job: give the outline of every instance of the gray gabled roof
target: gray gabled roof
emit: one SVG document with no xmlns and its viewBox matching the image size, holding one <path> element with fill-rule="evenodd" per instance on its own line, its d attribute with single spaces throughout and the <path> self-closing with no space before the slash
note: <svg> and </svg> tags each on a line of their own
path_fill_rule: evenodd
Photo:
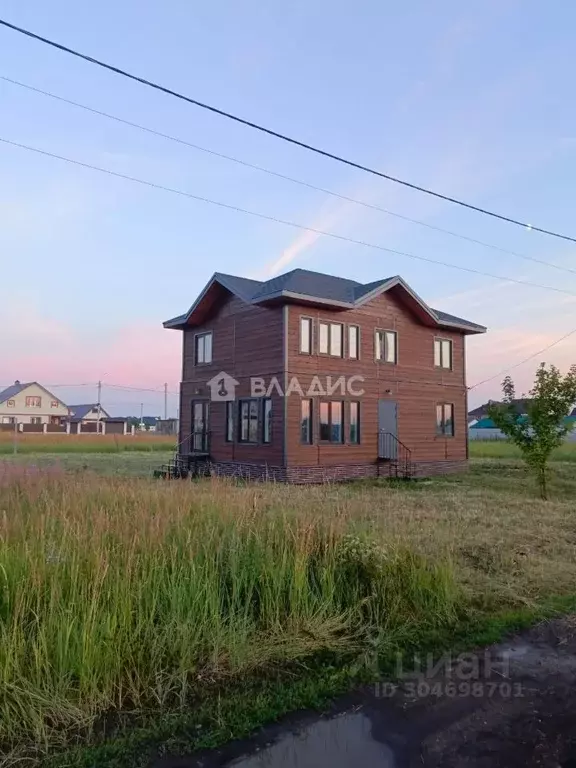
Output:
<svg viewBox="0 0 576 768">
<path fill-rule="evenodd" d="M 219 273 L 215 273 L 188 312 L 165 322 L 163 327 L 182 329 L 188 322 L 196 309 L 214 284 L 219 284 L 249 304 L 262 304 L 275 300 L 290 300 L 326 305 L 341 309 L 352 309 L 365 303 L 385 291 L 397 286 L 402 288 L 429 318 L 432 323 L 440 327 L 455 328 L 471 333 L 482 333 L 486 331 L 485 327 L 431 308 L 416 294 L 400 276 L 390 277 L 364 284 L 348 279 L 302 269 L 296 269 L 266 281 L 258 281 Z"/>
<path fill-rule="evenodd" d="M 69 405 L 70 416 L 71 420 L 81 420 L 87 416 L 93 409 L 98 408 L 99 403 L 91 403 L 91 404 Z M 102 417 L 106 417 L 107 415 L 106 411 L 100 405 L 101 413 Z"/>
<path fill-rule="evenodd" d="M 8 387 L 1 392 L 0 393 L 0 403 L 1 403 L 13 398 L 22 391 L 30 386 L 33 382 L 22 383 L 18 382 Z"/>
</svg>

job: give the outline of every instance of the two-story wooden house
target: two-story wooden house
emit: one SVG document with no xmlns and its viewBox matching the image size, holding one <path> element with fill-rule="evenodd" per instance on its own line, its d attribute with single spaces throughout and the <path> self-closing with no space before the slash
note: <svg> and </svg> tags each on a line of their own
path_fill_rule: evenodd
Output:
<svg viewBox="0 0 576 768">
<path fill-rule="evenodd" d="M 179 456 L 188 466 L 199 460 L 208 461 L 213 472 L 256 478 L 309 482 L 393 474 L 422 476 L 465 468 L 468 454 L 465 336 L 486 332 L 482 326 L 431 308 L 398 276 L 367 284 L 300 269 L 263 282 L 216 273 L 186 313 L 164 323 L 164 327 L 183 331 L 183 361 L 180 406 Z"/>
</svg>

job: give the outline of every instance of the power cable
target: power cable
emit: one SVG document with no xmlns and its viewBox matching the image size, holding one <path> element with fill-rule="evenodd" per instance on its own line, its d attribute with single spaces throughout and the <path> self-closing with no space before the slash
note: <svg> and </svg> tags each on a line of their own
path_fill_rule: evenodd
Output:
<svg viewBox="0 0 576 768">
<path fill-rule="evenodd" d="M 134 122 L 30 85 L 5 76 L 0 76 L 1 80 L 81 109 L 153 135 L 205 153 L 272 176 L 328 195 L 341 200 L 365 207 L 408 222 L 469 242 L 526 260 L 554 268 L 558 270 L 576 274 L 576 270 L 511 250 L 468 236 L 401 214 L 391 211 L 380 206 L 365 202 L 272 170 L 220 152 L 215 151 L 188 141 Z"/>
<path fill-rule="evenodd" d="M 515 364 L 507 367 L 501 370 L 492 376 L 478 382 L 469 388 L 470 391 L 497 378 L 503 374 L 505 374 L 514 369 L 521 366 L 559 344 L 576 333 L 576 328 L 542 349 L 532 354 L 526 358 Z"/>
<path fill-rule="evenodd" d="M 539 227 L 480 207 L 393 176 L 322 149 L 216 107 L 187 96 L 155 82 L 146 79 L 44 37 L 4 20 L 0 18 L 0 25 L 45 44 L 154 89 L 251 128 L 327 158 L 417 191 L 511 224 L 557 238 L 576 243 L 576 238 Z"/>
<path fill-rule="evenodd" d="M 276 223 L 328 237 L 341 241 L 397 255 L 416 260 L 491 278 L 497 280 L 526 286 L 539 288 L 569 295 L 576 295 L 574 292 L 553 286 L 546 286 L 541 284 L 509 277 L 505 277 L 463 266 L 457 265 L 363 241 L 341 235 L 247 209 L 220 201 L 217 201 L 181 190 L 107 169 L 34 147 L 0 137 L 0 142 L 35 153 L 135 183 L 195 200 Z"/>
</svg>

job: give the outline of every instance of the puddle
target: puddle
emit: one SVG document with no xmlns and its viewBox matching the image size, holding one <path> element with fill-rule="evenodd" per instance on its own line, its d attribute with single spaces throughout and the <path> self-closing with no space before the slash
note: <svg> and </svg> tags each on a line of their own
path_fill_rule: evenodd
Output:
<svg viewBox="0 0 576 768">
<path fill-rule="evenodd" d="M 296 733 L 287 733 L 277 742 L 252 755 L 235 760 L 227 765 L 236 768 L 317 768 L 321 766 L 330 766 L 330 768 L 358 768 L 363 765 L 381 768 L 396 768 L 393 751 L 386 745 L 373 739 L 371 733 L 371 722 L 366 716 L 357 713 L 340 716 L 330 720 L 320 720 Z"/>
</svg>

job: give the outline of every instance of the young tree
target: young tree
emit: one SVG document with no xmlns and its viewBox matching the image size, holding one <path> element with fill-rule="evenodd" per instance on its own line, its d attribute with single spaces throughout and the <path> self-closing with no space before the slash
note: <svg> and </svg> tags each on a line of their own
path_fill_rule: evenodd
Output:
<svg viewBox="0 0 576 768">
<path fill-rule="evenodd" d="M 530 469 L 535 473 L 541 497 L 547 500 L 547 486 L 548 462 L 550 455 L 555 448 L 559 447 L 574 424 L 564 421 L 576 401 L 576 365 L 573 365 L 564 377 L 553 364 L 548 369 L 543 362 L 536 372 L 535 382 L 526 406 L 527 415 L 521 414 L 515 404 L 515 386 L 510 376 L 506 376 L 502 384 L 503 392 L 503 402 L 491 404 L 488 410 L 489 415 L 496 425 L 506 435 L 520 448 L 524 460 Z"/>
</svg>

